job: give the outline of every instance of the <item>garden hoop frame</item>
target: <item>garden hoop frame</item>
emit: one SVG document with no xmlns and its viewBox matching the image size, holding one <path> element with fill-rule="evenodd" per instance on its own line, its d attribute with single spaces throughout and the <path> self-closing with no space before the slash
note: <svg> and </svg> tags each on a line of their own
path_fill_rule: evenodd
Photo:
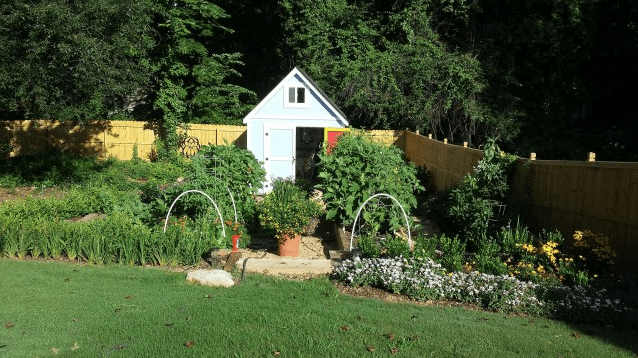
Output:
<svg viewBox="0 0 638 358">
<path fill-rule="evenodd" d="M 209 195 L 202 191 L 198 190 L 187 190 L 179 195 L 173 202 L 170 207 L 166 217 L 165 219 L 164 230 L 163 230 L 165 234 L 166 231 L 169 217 L 172 210 L 175 204 L 180 198 L 186 194 L 193 192 L 201 194 L 207 197 L 211 202 L 214 206 L 219 216 L 220 221 L 222 225 L 222 233 L 223 237 L 226 237 L 225 230 L 225 226 L 222 215 L 216 203 L 215 202 Z"/>
<path fill-rule="evenodd" d="M 408 236 L 408 247 L 412 247 L 410 228 L 408 219 L 405 211 L 402 206 L 397 199 L 392 196 L 388 194 L 383 193 L 379 193 L 371 196 L 360 206 L 357 212 L 351 231 L 350 248 L 351 252 L 353 248 L 353 240 L 355 228 L 357 221 L 362 210 L 368 202 L 372 199 L 376 197 L 384 197 L 392 199 L 399 207 L 403 214 L 406 223 Z"/>
</svg>

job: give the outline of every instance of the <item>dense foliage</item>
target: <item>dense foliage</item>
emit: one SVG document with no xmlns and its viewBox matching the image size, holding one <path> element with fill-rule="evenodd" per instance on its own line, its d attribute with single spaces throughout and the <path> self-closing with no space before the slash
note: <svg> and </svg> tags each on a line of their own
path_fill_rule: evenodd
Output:
<svg viewBox="0 0 638 358">
<path fill-rule="evenodd" d="M 238 147 L 232 144 L 217 146 L 203 146 L 198 154 L 191 158 L 191 164 L 182 174 L 182 180 L 167 186 L 158 182 L 149 182 L 143 189 L 146 200 L 151 204 L 155 218 L 166 214 L 174 200 L 181 194 L 189 190 L 199 190 L 204 192 L 212 198 L 220 210 L 224 220 L 230 220 L 235 221 L 235 212 L 238 221 L 244 224 L 254 224 L 256 219 L 254 195 L 265 180 L 265 171 L 250 151 Z M 193 219 L 206 217 L 218 220 L 218 214 L 207 197 L 197 194 L 191 194 L 180 199 L 176 204 L 173 210 L 174 215 L 187 215 Z"/>
<path fill-rule="evenodd" d="M 638 161 L 638 147 L 628 134 L 636 131 L 636 109 L 625 104 L 631 102 L 631 87 L 638 75 L 632 60 L 638 56 L 637 4 L 628 0 L 552 0 L 516 1 L 485 0 L 479 1 L 420 0 L 400 1 L 354 1 L 332 0 L 319 5 L 308 1 L 283 1 L 287 49 L 294 63 L 302 66 L 343 107 L 353 125 L 380 128 L 412 128 L 434 133 L 436 137 L 456 142 L 482 143 L 488 137 L 500 136 L 507 148 L 526 156 L 531 150 L 548 159 L 580 159 L 589 151 L 597 151 L 603 158 Z"/>
<path fill-rule="evenodd" d="M 319 182 L 318 186 L 324 193 L 324 199 L 327 205 L 326 214 L 327 218 L 342 224 L 351 225 L 354 221 L 360 206 L 371 196 L 381 193 L 390 195 L 397 199 L 407 213 L 411 212 L 417 205 L 416 194 L 424 188 L 417 178 L 417 170 L 413 163 L 406 161 L 401 150 L 395 146 L 387 146 L 374 140 L 367 134 L 356 132 L 352 132 L 341 135 L 328 154 L 326 147 L 319 155 L 320 160 L 318 176 Z M 365 217 L 367 222 L 374 222 L 387 225 L 388 221 L 393 229 L 402 224 L 404 220 L 400 210 L 394 204 L 390 210 L 373 205 L 366 206 Z"/>
<path fill-rule="evenodd" d="M 287 36 L 287 44 L 294 56 L 295 62 L 303 65 L 309 73 L 346 111 L 352 124 L 359 127 L 390 128 L 406 128 L 444 132 L 452 139 L 456 136 L 469 140 L 479 131 L 493 133 L 497 126 L 488 109 L 476 100 L 486 85 L 480 63 L 468 52 L 448 48 L 430 24 L 432 20 L 427 1 L 414 0 L 392 5 L 378 1 L 373 2 L 334 0 L 319 3 L 309 1 L 284 1 Z"/>
<path fill-rule="evenodd" d="M 185 0 L 177 2 L 173 1 L 157 0 L 158 10 L 155 23 L 159 38 L 153 57 L 149 59 L 154 76 L 148 95 L 154 111 L 148 114 L 139 113 L 149 120 L 159 122 L 164 134 L 164 145 L 168 152 L 160 152 L 160 156 L 169 159 L 179 140 L 177 130 L 182 123 L 240 124 L 240 119 L 250 108 L 245 101 L 253 98 L 254 93 L 242 87 L 229 83 L 229 78 L 241 76 L 235 68 L 242 65 L 239 53 L 221 53 L 211 44 L 217 39 L 233 31 L 221 25 L 221 20 L 227 17 L 225 11 L 215 4 L 204 0 Z"/>
<path fill-rule="evenodd" d="M 7 1 L 0 5 L 0 56 L 3 60 L 0 66 L 0 116 L 10 119 L 39 118 L 70 120 L 86 120 L 106 118 L 128 95 L 132 95 L 138 89 L 146 86 L 150 83 L 151 70 L 148 66 L 148 58 L 155 42 L 152 31 L 152 4 L 147 1 L 99 1 L 64 2 L 51 0 L 36 3 L 28 1 Z"/>
<path fill-rule="evenodd" d="M 248 212 L 254 217 L 254 201 L 251 207 L 245 204 L 251 202 L 249 182 L 256 186 L 263 171 L 249 151 L 230 146 L 219 149 L 203 148 L 206 153 L 223 153 L 226 159 L 228 175 L 219 177 L 213 185 L 210 172 L 206 172 L 205 162 L 195 160 L 196 164 L 149 163 L 137 160 L 123 161 L 112 159 L 102 161 L 63 153 L 4 159 L 0 171 L 0 183 L 9 193 L 13 190 L 24 192 L 24 188 L 15 189 L 15 185 L 31 187 L 28 197 L 9 201 L 0 205 L 0 251 L 3 256 L 22 258 L 26 256 L 53 258 L 67 257 L 74 260 L 102 263 L 115 262 L 129 264 L 189 265 L 198 263 L 203 255 L 215 247 L 230 247 L 232 235 L 240 235 L 240 248 L 250 244 L 250 237 L 243 223 L 234 222 L 231 203 L 224 182 L 241 189 L 235 191 L 241 215 Z M 196 215 L 198 211 L 188 212 L 200 202 L 185 200 L 186 206 L 178 208 L 170 217 L 164 234 L 164 220 L 170 204 L 182 192 L 179 183 L 184 183 L 184 174 L 192 173 L 186 178 L 210 184 L 206 189 L 214 196 L 216 191 L 225 199 L 217 201 L 223 211 L 224 224 L 209 210 L 210 202 L 202 203 L 204 215 Z M 251 175 L 248 166 L 259 168 Z M 172 195 L 163 193 L 177 187 Z M 40 197 L 41 192 L 47 194 L 44 198 Z"/>
<path fill-rule="evenodd" d="M 432 205 L 435 211 L 443 211 L 439 218 L 441 223 L 448 232 L 454 235 L 460 235 L 463 240 L 476 247 L 478 242 L 492 236 L 516 214 L 509 201 L 509 188 L 508 177 L 516 158 L 501 151 L 494 140 L 488 140 L 485 144 L 483 150 L 483 156 L 474 169 L 473 173 L 465 176 L 459 185 L 448 191 L 442 201 Z"/>
<path fill-rule="evenodd" d="M 505 148 L 525 157 L 532 150 L 542 159 L 580 159 L 591 150 L 602 160 L 638 161 L 638 146 L 631 136 L 637 130 L 636 109 L 630 105 L 638 72 L 633 60 L 638 56 L 638 3 L 631 0 L 489 0 L 473 1 L 427 0 L 391 1 L 331 0 L 322 2 L 278 0 L 88 1 L 80 2 L 11 0 L 0 5 L 0 54 L 4 60 L 0 65 L 0 119 L 40 118 L 84 120 L 123 117 L 152 121 L 164 136 L 167 149 L 178 143 L 177 128 L 185 122 L 237 124 L 257 92 L 261 98 L 295 65 L 305 69 L 344 111 L 351 124 L 357 127 L 418 130 L 455 142 L 483 143 L 487 137 L 501 137 Z M 168 149 L 161 157 L 171 156 Z"/>
<path fill-rule="evenodd" d="M 231 82 L 240 75 L 236 68 L 242 65 L 239 53 L 223 53 L 211 44 L 233 31 L 220 24 L 227 16 L 223 9 L 211 2 L 202 0 L 167 1 L 161 0 L 93 1 L 71 2 L 52 0 L 35 3 L 17 0 L 0 5 L 0 54 L 4 60 L 0 66 L 0 119 L 46 119 L 87 121 L 96 119 L 121 118 L 143 119 L 155 123 L 157 132 L 162 135 L 165 150 L 157 151 L 161 158 L 171 159 L 178 144 L 178 129 L 185 122 L 239 124 L 240 117 L 248 111 L 247 103 L 254 103 L 254 93 Z"/>
<path fill-rule="evenodd" d="M 275 180 L 273 183 L 273 190 L 265 196 L 262 201 L 258 203 L 258 213 L 260 222 L 263 228 L 273 231 L 278 240 L 283 240 L 285 236 L 291 236 L 300 235 L 310 223 L 311 219 L 320 215 L 322 211 L 319 203 L 310 199 L 307 193 L 303 191 L 301 187 L 297 186 L 294 182 L 286 180 Z"/>
</svg>

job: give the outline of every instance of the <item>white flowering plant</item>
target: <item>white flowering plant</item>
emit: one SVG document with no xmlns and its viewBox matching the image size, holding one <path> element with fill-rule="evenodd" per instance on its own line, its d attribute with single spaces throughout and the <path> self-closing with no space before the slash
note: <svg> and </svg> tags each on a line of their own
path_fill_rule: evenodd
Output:
<svg viewBox="0 0 638 358">
<path fill-rule="evenodd" d="M 362 285 L 378 287 L 392 292 L 406 295 L 414 299 L 423 300 L 448 299 L 477 304 L 486 309 L 509 312 L 529 309 L 538 310 L 544 304 L 536 298 L 535 290 L 539 285 L 521 281 L 509 276 L 497 276 L 473 272 L 469 273 L 459 272 L 448 272 L 439 264 L 428 258 L 420 259 L 399 257 L 390 258 L 370 258 L 346 260 L 334 270 L 333 277 L 354 286 Z"/>
<path fill-rule="evenodd" d="M 400 256 L 389 258 L 356 258 L 344 261 L 333 272 L 333 278 L 352 286 L 368 286 L 380 288 L 394 293 L 401 294 L 416 300 L 450 300 L 459 302 L 476 304 L 486 310 L 515 313 L 522 312 L 571 321 L 590 321 L 636 326 L 638 319 L 638 300 L 635 294 L 635 287 L 611 292 L 603 288 L 555 285 L 557 282 L 540 284 L 524 281 L 508 275 L 493 275 L 481 273 L 477 271 L 465 272 L 449 272 L 440 264 L 427 257 L 421 258 Z M 638 283 L 638 279 L 630 282 Z"/>
</svg>

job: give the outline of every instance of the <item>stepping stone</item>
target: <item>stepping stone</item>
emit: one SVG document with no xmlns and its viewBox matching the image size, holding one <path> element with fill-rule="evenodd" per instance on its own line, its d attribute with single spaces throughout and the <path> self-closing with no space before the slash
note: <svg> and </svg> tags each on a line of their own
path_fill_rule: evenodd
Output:
<svg viewBox="0 0 638 358">
<path fill-rule="evenodd" d="M 186 280 L 190 282 L 198 283 L 202 285 L 209 286 L 233 287 L 234 281 L 230 273 L 226 271 L 217 269 L 213 270 L 197 269 L 199 270 L 190 271 L 187 275 Z"/>
<path fill-rule="evenodd" d="M 332 273 L 333 263 L 331 259 L 297 259 L 282 258 L 278 259 L 248 259 L 246 267 L 246 272 L 259 273 L 273 275 L 320 275 Z M 240 269 L 242 269 L 244 260 L 239 260 L 236 265 Z"/>
</svg>

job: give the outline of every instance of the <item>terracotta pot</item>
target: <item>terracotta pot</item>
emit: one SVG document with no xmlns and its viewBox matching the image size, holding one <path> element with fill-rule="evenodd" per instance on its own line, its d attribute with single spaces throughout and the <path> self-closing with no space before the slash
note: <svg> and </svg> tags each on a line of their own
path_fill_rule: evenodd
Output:
<svg viewBox="0 0 638 358">
<path fill-rule="evenodd" d="M 281 239 L 278 240 L 279 246 L 279 256 L 298 257 L 299 255 L 299 247 L 301 239 L 301 234 L 296 234 L 292 238 L 288 235 L 284 235 Z"/>
</svg>

